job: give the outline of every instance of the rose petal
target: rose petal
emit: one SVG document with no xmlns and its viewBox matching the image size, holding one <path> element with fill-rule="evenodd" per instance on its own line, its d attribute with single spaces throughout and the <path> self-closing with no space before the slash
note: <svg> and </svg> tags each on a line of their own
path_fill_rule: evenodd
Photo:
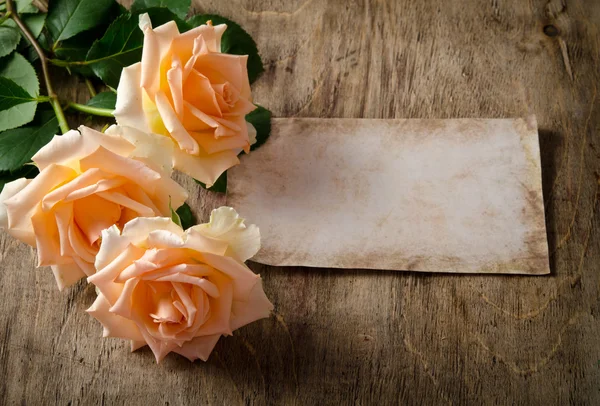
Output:
<svg viewBox="0 0 600 406">
<path fill-rule="evenodd" d="M 214 269 L 206 265 L 200 264 L 188 264 L 182 263 L 176 265 L 157 269 L 153 271 L 145 271 L 140 277 L 144 280 L 157 280 L 165 276 L 180 273 L 184 273 L 188 275 L 199 277 L 213 275 L 215 271 Z M 123 276 L 125 272 L 120 275 Z M 125 280 L 129 278 L 124 277 Z"/>
<path fill-rule="evenodd" d="M 173 349 L 173 352 L 177 353 L 185 357 L 191 361 L 195 361 L 196 359 L 200 359 L 203 361 L 207 361 L 211 353 L 221 336 L 220 334 L 217 334 L 209 336 L 197 337 L 192 340 L 185 343 L 182 347 Z"/>
<path fill-rule="evenodd" d="M 143 256 L 146 250 L 130 244 L 120 252 L 105 266 L 101 268 L 97 268 L 98 270 L 95 274 L 88 277 L 88 282 L 94 284 L 106 298 L 111 305 L 115 304 L 122 292 L 123 288 L 123 284 L 116 280 L 121 272 L 134 262 Z M 105 255 L 104 260 L 107 256 L 105 245 L 106 241 L 104 238 L 96 263 L 98 266 L 98 258 L 101 254 Z M 119 243 L 124 240 L 120 240 Z"/>
<path fill-rule="evenodd" d="M 187 232 L 197 232 L 205 236 L 225 241 L 228 245 L 226 255 L 231 256 L 241 262 L 244 262 L 255 255 L 260 250 L 260 233 L 258 228 L 254 225 L 245 226 L 244 221 L 233 208 L 227 207 L 220 207 L 211 212 L 209 223 L 197 225 L 190 228 Z"/>
<path fill-rule="evenodd" d="M 101 197 L 100 194 L 94 194 L 81 199 L 76 200 L 73 204 L 74 221 L 84 234 L 90 244 L 94 243 L 100 238 L 102 230 L 110 227 L 116 223 L 121 216 L 121 207 L 117 204 Z"/>
<path fill-rule="evenodd" d="M 155 101 L 156 105 L 166 128 L 172 137 L 177 143 L 180 149 L 192 154 L 198 154 L 199 150 L 199 147 L 197 143 L 189 134 L 182 124 L 180 120 L 170 104 L 168 99 L 163 92 L 160 91 L 156 93 Z"/>
<path fill-rule="evenodd" d="M 183 117 L 183 77 L 182 66 L 181 61 L 177 55 L 173 55 L 171 67 L 166 73 L 168 86 L 175 111 L 180 121 Z"/>
<path fill-rule="evenodd" d="M 155 281 L 160 282 L 178 282 L 183 284 L 187 284 L 194 285 L 199 287 L 203 290 L 210 296 L 214 298 L 219 298 L 220 295 L 218 287 L 207 279 L 203 278 L 199 278 L 181 273 L 175 273 L 167 275 L 154 279 Z"/>
<path fill-rule="evenodd" d="M 129 157 L 143 162 L 150 167 L 155 170 L 163 173 L 166 177 L 170 177 L 172 170 L 174 144 L 170 138 L 161 135 L 140 131 L 141 127 L 139 125 L 135 128 L 127 126 L 113 125 L 107 129 L 104 133 L 122 137 L 135 146 L 134 151 L 130 153 Z"/>
<path fill-rule="evenodd" d="M 190 133 L 202 148 L 205 151 L 209 154 L 213 154 L 225 151 L 239 150 L 238 151 L 249 149 L 250 143 L 245 125 L 243 131 L 233 132 L 232 135 L 218 138 L 215 137 L 214 133 L 204 133 L 190 132 Z"/>
<path fill-rule="evenodd" d="M 128 319 L 132 319 L 132 294 L 139 282 L 139 279 L 128 279 L 125 283 L 121 292 L 118 298 L 114 304 L 110 307 L 109 311 L 112 313 L 117 314 Z"/>
<path fill-rule="evenodd" d="M 57 206 L 54 212 L 55 221 L 57 226 L 59 238 L 60 252 L 60 256 L 72 256 L 76 253 L 71 246 L 69 239 L 69 229 L 71 225 L 73 214 L 73 208 L 72 203 L 65 203 Z"/>
<path fill-rule="evenodd" d="M 79 266 L 86 276 L 90 276 L 94 274 L 96 271 L 92 263 L 84 261 L 81 257 L 74 256 L 72 258 L 77 265 Z"/>
<path fill-rule="evenodd" d="M 101 190 L 107 190 L 120 185 L 124 183 L 125 179 L 114 178 L 114 176 L 105 172 L 98 168 L 91 168 L 75 178 L 50 192 L 43 197 L 42 202 L 42 208 L 45 212 L 51 210 L 57 203 L 63 200 L 71 201 L 89 196 Z"/>
<path fill-rule="evenodd" d="M 183 237 L 184 231 L 169 218 L 163 217 L 158 217 L 148 218 L 140 217 L 129 222 L 123 227 L 122 236 L 125 237 L 133 244 L 139 245 L 141 243 L 146 241 L 150 232 L 157 230 L 165 230 L 181 237 Z"/>
<path fill-rule="evenodd" d="M 144 132 L 151 132 L 147 123 L 142 104 L 142 90 L 140 86 L 141 80 L 142 66 L 140 61 L 123 69 L 121 75 L 117 90 L 117 95 L 116 106 L 113 114 L 118 124 L 128 126 L 134 127 Z"/>
<path fill-rule="evenodd" d="M 206 184 L 207 187 L 211 187 L 223 172 L 239 163 L 239 159 L 234 151 L 225 151 L 209 155 L 203 152 L 196 156 L 187 154 L 180 150 L 176 149 L 174 155 L 174 167 L 179 170 L 191 176 L 195 179 Z"/>
<path fill-rule="evenodd" d="M 262 280 L 258 279 L 246 301 L 233 301 L 232 308 L 231 329 L 234 330 L 260 319 L 269 317 L 274 307 L 266 296 L 262 286 Z"/>
<path fill-rule="evenodd" d="M 183 92 L 183 97 L 186 102 L 199 109 L 203 112 L 209 115 L 221 117 L 222 115 L 221 109 L 218 102 L 215 91 L 208 78 L 201 74 L 194 69 L 187 78 Z"/>
<path fill-rule="evenodd" d="M 117 205 L 128 208 L 138 213 L 139 216 L 144 217 L 150 217 L 162 214 L 158 210 L 154 211 L 153 208 L 144 205 L 138 202 L 119 192 L 108 191 L 104 192 L 97 193 L 96 197 L 97 196 L 105 200 L 116 204 Z"/>
<path fill-rule="evenodd" d="M 33 216 L 31 217 L 31 221 L 35 235 L 38 258 L 38 266 L 46 266 L 58 264 L 65 264 L 74 262 L 68 257 L 63 257 L 60 253 L 60 238 L 55 218 L 53 214 L 46 214 L 42 212 L 38 212 Z"/>
<path fill-rule="evenodd" d="M 94 262 L 97 249 L 91 246 L 89 242 L 83 234 L 79 227 L 72 221 L 69 226 L 68 235 L 69 239 L 69 243 L 71 247 L 74 251 L 76 256 L 80 257 L 87 262 L 92 263 Z"/>
<path fill-rule="evenodd" d="M 103 326 L 103 337 L 114 337 L 133 340 L 138 342 L 144 340 L 137 326 L 130 320 L 110 312 L 110 304 L 101 292 L 92 305 L 87 311 L 90 315 L 98 320 Z"/>
<path fill-rule="evenodd" d="M 173 233 L 169 231 L 163 230 L 155 230 L 148 233 L 147 244 L 150 247 L 159 249 L 164 248 L 174 248 L 183 247 L 184 241 L 182 237 L 179 232 Z"/>
<path fill-rule="evenodd" d="M 240 92 L 240 97 L 251 101 L 251 93 L 247 70 L 247 55 L 235 55 L 216 53 L 208 53 L 208 54 L 199 55 L 193 68 L 208 78 L 213 83 L 223 83 L 228 82 Z"/>
<path fill-rule="evenodd" d="M 154 171 L 143 163 L 135 160 L 118 155 L 100 146 L 96 151 L 84 158 L 80 162 L 81 170 L 85 171 L 92 168 L 100 168 L 104 171 L 115 175 L 124 177 L 141 186 L 151 193 L 155 193 L 155 181 L 161 179 L 162 175 L 158 172 Z"/>
<path fill-rule="evenodd" d="M 153 29 L 147 13 L 140 16 L 140 28 L 144 34 L 144 42 L 142 50 L 141 71 L 141 76 L 140 81 L 141 87 L 145 88 L 152 97 L 160 85 L 160 63 L 170 50 L 171 42 L 180 34 L 176 24 L 173 20 L 154 29 Z"/>
<path fill-rule="evenodd" d="M 200 55 L 212 52 L 217 53 L 221 53 L 221 38 L 227 27 L 224 23 L 217 26 L 202 25 L 184 33 L 180 37 L 173 41 L 172 48 L 172 52 L 177 53 L 185 63 L 184 70 L 184 81 L 193 69 L 197 59 Z M 192 50 L 192 55 L 188 60 L 187 57 L 189 50 Z M 212 29 L 212 33 L 208 31 Z M 189 41 L 193 38 L 193 42 Z"/>
<path fill-rule="evenodd" d="M 8 226 L 8 216 L 4 202 L 18 193 L 33 180 L 32 179 L 20 178 L 16 180 L 5 184 L 4 187 L 0 193 L 0 227 L 6 229 Z"/>
<path fill-rule="evenodd" d="M 221 256 L 225 254 L 228 248 L 228 242 L 200 233 L 191 228 L 186 231 L 186 237 L 184 247 L 199 252 L 209 253 Z"/>
<path fill-rule="evenodd" d="M 8 216 L 8 232 L 14 237 L 26 243 L 35 247 L 36 241 L 33 231 L 31 219 L 40 202 L 46 193 L 62 183 L 73 179 L 77 174 L 73 169 L 60 165 L 56 165 L 52 164 L 42 171 L 19 192 L 4 201 L 4 205 Z"/>
<path fill-rule="evenodd" d="M 188 289 L 183 285 L 179 283 L 173 283 L 172 285 L 179 299 L 179 301 L 174 302 L 174 305 L 177 306 L 180 311 L 186 319 L 185 328 L 189 328 L 193 323 L 196 315 L 197 309 L 193 301 L 188 293 L 190 289 Z"/>
<path fill-rule="evenodd" d="M 102 241 L 98 254 L 96 255 L 95 266 L 98 271 L 100 271 L 109 264 L 123 252 L 129 244 L 129 240 L 125 237 L 122 237 L 119 229 L 115 224 L 107 229 L 103 230 L 101 235 Z"/>
<path fill-rule="evenodd" d="M 247 300 L 259 276 L 255 274 L 247 267 L 233 258 L 220 256 L 207 253 L 198 253 L 196 258 L 200 261 L 218 270 L 223 274 L 230 278 L 233 286 L 233 296 L 234 300 Z"/>
<path fill-rule="evenodd" d="M 216 273 L 210 276 L 210 281 L 214 283 L 218 288 L 219 292 L 219 298 L 210 298 L 210 318 L 200 326 L 193 325 L 192 330 L 196 331 L 196 336 L 203 336 L 216 334 L 227 335 L 231 335 L 232 331 L 230 325 L 231 309 L 233 298 L 233 287 L 230 279 L 220 273 Z"/>
<path fill-rule="evenodd" d="M 156 206 L 156 204 L 141 187 L 132 183 L 129 183 L 125 185 L 124 184 L 123 188 L 129 197 L 139 203 L 152 209 L 157 215 L 170 215 L 170 211 L 168 207 L 164 208 L 160 208 Z"/>
<path fill-rule="evenodd" d="M 82 278 L 85 277 L 85 273 L 81 269 L 75 262 L 71 262 L 71 263 L 52 265 L 51 268 L 58 286 L 58 288 L 61 292 L 65 288 L 71 286 Z"/>
<path fill-rule="evenodd" d="M 252 123 L 246 122 L 248 137 L 250 145 L 254 145 L 257 141 L 257 132 L 256 128 L 251 124 Z M 248 151 L 245 152 L 248 153 Z"/>
<path fill-rule="evenodd" d="M 53 164 L 58 164 L 71 167 L 76 170 L 79 170 L 78 161 L 93 152 L 100 146 L 110 150 L 119 155 L 126 156 L 134 149 L 133 145 L 121 138 L 104 134 L 84 126 L 79 127 L 80 132 L 73 130 L 69 131 L 61 136 L 56 136 L 47 144 L 38 151 L 32 158 L 41 171 Z"/>
<path fill-rule="evenodd" d="M 127 266 L 114 280 L 118 283 L 123 283 L 132 278 L 139 277 L 146 280 L 154 280 L 162 275 L 173 273 L 182 272 L 186 270 L 188 265 L 180 263 L 190 259 L 185 250 L 177 249 L 149 249 L 140 258 Z"/>
</svg>

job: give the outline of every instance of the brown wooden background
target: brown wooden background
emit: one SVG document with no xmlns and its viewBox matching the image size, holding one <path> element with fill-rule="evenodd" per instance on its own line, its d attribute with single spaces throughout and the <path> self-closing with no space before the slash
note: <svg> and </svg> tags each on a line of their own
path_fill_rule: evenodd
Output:
<svg viewBox="0 0 600 406">
<path fill-rule="evenodd" d="M 268 267 L 250 264 L 265 279 L 265 289 L 275 305 L 276 313 L 221 340 L 208 363 L 193 363 L 173 354 L 157 366 L 149 349 L 130 354 L 127 342 L 101 338 L 101 326 L 84 312 L 94 299 L 94 289 L 82 283 L 60 294 L 48 269 L 34 270 L 34 251 L 4 234 L 0 235 L 0 400 L 7 404 L 165 404 L 470 404 L 599 404 L 600 400 L 600 241 L 598 207 L 600 168 L 600 81 L 600 2 L 593 0 L 409 0 L 387 1 L 257 0 L 195 1 L 195 12 L 219 13 L 240 23 L 257 41 L 267 70 L 254 86 L 255 100 L 270 108 L 276 116 L 398 118 L 511 117 L 535 113 L 539 121 L 552 275 L 548 277 L 480 276 Z M 197 212 L 201 218 L 225 200 L 193 189 Z M 62 79 L 61 95 L 84 101 L 88 98 L 84 85 Z M 83 116 L 73 119 L 73 126 L 85 120 Z"/>
</svg>

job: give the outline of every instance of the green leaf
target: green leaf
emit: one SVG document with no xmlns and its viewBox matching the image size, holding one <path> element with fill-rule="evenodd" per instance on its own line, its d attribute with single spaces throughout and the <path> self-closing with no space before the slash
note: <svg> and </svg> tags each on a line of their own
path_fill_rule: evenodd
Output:
<svg viewBox="0 0 600 406">
<path fill-rule="evenodd" d="M 249 34 L 234 22 L 223 17 L 216 15 L 206 14 L 208 15 L 195 15 L 186 21 L 194 27 L 204 24 L 210 19 L 213 25 L 226 24 L 227 28 L 222 37 L 221 42 L 221 52 L 236 55 L 248 55 L 248 59 L 247 66 L 250 83 L 253 83 L 264 70 L 262 62 L 255 42 Z"/>
<path fill-rule="evenodd" d="M 96 36 L 94 36 L 96 29 L 86 31 L 64 41 L 61 41 L 54 50 L 54 55 L 59 59 L 71 62 L 80 62 L 84 60 L 92 45 L 104 32 L 104 30 Z M 93 77 L 94 73 L 90 67 L 86 65 L 71 65 L 68 69 L 73 72 L 88 77 Z"/>
<path fill-rule="evenodd" d="M 44 26 L 47 14 L 43 13 L 39 13 L 37 14 L 30 14 L 22 16 L 22 20 L 28 28 L 32 35 L 36 38 L 39 36 Z M 26 41 L 28 40 L 23 40 Z"/>
<path fill-rule="evenodd" d="M 196 224 L 195 219 L 191 210 L 188 204 L 184 203 L 183 205 L 176 210 L 176 212 L 180 219 L 182 228 L 185 230 L 191 227 Z"/>
<path fill-rule="evenodd" d="M 131 12 L 136 13 L 145 9 L 150 8 L 166 8 L 173 12 L 178 18 L 185 19 L 191 4 L 191 0 L 135 0 L 131 7 Z"/>
<path fill-rule="evenodd" d="M 110 109 L 114 110 L 116 105 L 116 100 L 117 94 L 111 91 L 105 91 L 98 94 L 91 99 L 86 103 L 87 106 L 99 108 Z"/>
<path fill-rule="evenodd" d="M 117 88 L 122 69 L 141 60 L 144 33 L 139 29 L 139 15 L 124 14 L 119 17 L 111 24 L 102 38 L 93 44 L 86 57 L 86 62 L 100 79 L 113 88 Z M 177 17 L 166 9 L 148 9 L 143 11 L 148 13 L 154 26 L 161 25 L 171 20 L 178 21 Z M 190 27 L 180 20 L 180 30 Z"/>
<path fill-rule="evenodd" d="M 177 212 L 172 208 L 171 203 L 169 200 L 169 206 L 171 214 L 171 219 L 174 223 L 183 228 L 181 220 Z"/>
<path fill-rule="evenodd" d="M 16 7 L 18 15 L 19 14 L 34 13 L 38 13 L 40 11 L 36 6 L 32 4 L 32 0 L 15 0 Z"/>
<path fill-rule="evenodd" d="M 215 192 L 222 193 L 226 193 L 227 187 L 227 172 L 223 172 L 215 182 L 210 188 L 207 188 L 205 183 L 199 181 L 195 179 L 194 180 L 203 188 L 210 191 Z"/>
<path fill-rule="evenodd" d="M 21 16 L 21 19 L 25 24 L 34 37 L 39 38 L 41 35 L 44 26 L 46 15 L 45 13 L 39 13 L 37 14 L 25 14 Z M 20 53 L 30 62 L 34 62 L 40 58 L 37 53 L 33 47 L 26 38 L 20 34 L 20 41 L 17 50 Z"/>
<path fill-rule="evenodd" d="M 58 59 L 70 62 L 81 62 L 85 61 L 87 54 L 94 43 L 103 36 L 111 23 L 121 15 L 129 12 L 116 2 L 112 7 L 105 21 L 91 29 L 80 33 L 66 40 L 61 41 L 53 46 L 53 50 L 54 56 Z M 69 71 L 88 77 L 93 77 L 94 73 L 89 66 L 82 64 L 73 64 L 68 67 Z M 42 36 L 45 36 L 43 31 Z"/>
<path fill-rule="evenodd" d="M 24 177 L 30 179 L 35 177 L 39 172 L 38 168 L 33 165 L 25 165 L 17 170 L 12 172 L 10 171 L 0 171 L 0 192 L 4 188 L 5 184 Z"/>
<path fill-rule="evenodd" d="M 36 98 L 39 94 L 39 83 L 33 66 L 19 53 L 13 52 L 12 54 L 0 60 L 0 77 L 11 80 L 23 89 L 31 97 Z M 33 120 L 37 106 L 37 101 L 29 101 L 29 102 L 13 106 L 7 110 L 0 111 L 0 131 L 21 126 Z"/>
<path fill-rule="evenodd" d="M 89 51 L 86 57 L 86 61 L 96 75 L 110 86 L 116 88 L 118 85 L 122 69 L 141 60 L 143 40 L 143 34 L 138 25 L 138 17 L 126 14 L 118 18 L 111 24 L 102 38 L 95 42 Z"/>
<path fill-rule="evenodd" d="M 4 77 L 0 77 L 0 111 L 7 110 L 12 107 L 24 103 L 26 103 L 37 100 L 27 93 L 22 87 L 18 85 L 13 81 Z"/>
<path fill-rule="evenodd" d="M 0 171 L 13 171 L 17 170 L 26 163 L 30 161 L 33 155 L 40 149 L 49 142 L 58 131 L 58 121 L 52 109 L 40 109 L 32 125 L 27 126 L 10 130 L 0 133 Z"/>
<path fill-rule="evenodd" d="M 17 27 L 13 20 L 10 19 L 3 22 L 0 26 L 0 57 L 6 56 L 16 49 L 21 37 L 20 32 Z"/>
<path fill-rule="evenodd" d="M 257 132 L 256 139 L 256 143 L 251 146 L 251 150 L 255 150 L 263 144 L 264 144 L 270 135 L 271 129 L 271 117 L 272 115 L 270 111 L 261 106 L 257 105 L 257 109 L 251 112 L 245 117 L 246 121 L 253 125 Z"/>
<path fill-rule="evenodd" d="M 79 33 L 83 32 L 103 23 L 109 15 L 114 4 L 114 0 L 54 0 L 50 2 L 46 25 L 55 46 L 58 41 L 64 40 L 72 37 Z"/>
</svg>

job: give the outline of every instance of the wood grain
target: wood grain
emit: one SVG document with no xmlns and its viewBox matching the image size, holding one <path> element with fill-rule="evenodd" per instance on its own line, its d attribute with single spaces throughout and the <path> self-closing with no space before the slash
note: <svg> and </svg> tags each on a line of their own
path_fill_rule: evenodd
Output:
<svg viewBox="0 0 600 406">
<path fill-rule="evenodd" d="M 267 70 L 254 86 L 255 100 L 270 108 L 276 116 L 397 118 L 510 117 L 536 114 L 540 128 L 544 191 L 552 273 L 550 277 L 478 276 L 267 267 L 251 265 L 265 279 L 265 289 L 277 308 L 273 317 L 253 324 L 220 341 L 208 363 L 190 363 L 179 356 L 169 356 L 157 367 L 149 349 L 130 354 L 127 342 L 101 338 L 101 327 L 84 312 L 94 299 L 94 289 L 82 283 L 60 294 L 48 269 L 34 270 L 34 251 L 4 234 L 0 235 L 0 402 L 7 404 L 302 404 L 598 404 L 600 400 L 600 271 L 600 241 L 598 207 L 600 167 L 600 100 L 600 3 L 594 0 L 429 0 L 425 1 L 265 0 L 195 1 L 195 12 L 217 13 L 236 20 L 256 38 Z M 204 193 L 190 183 L 196 213 L 202 218 L 225 198 Z M 86 100 L 85 85 L 63 80 L 61 95 Z"/>
</svg>

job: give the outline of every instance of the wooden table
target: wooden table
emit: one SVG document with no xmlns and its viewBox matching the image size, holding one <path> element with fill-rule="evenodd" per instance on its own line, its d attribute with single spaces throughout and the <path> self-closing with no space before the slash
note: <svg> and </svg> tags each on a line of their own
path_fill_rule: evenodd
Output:
<svg viewBox="0 0 600 406">
<path fill-rule="evenodd" d="M 94 299 L 94 288 L 82 282 L 60 294 L 48 269 L 35 270 L 35 251 L 2 233 L 0 273 L 0 398 L 7 404 L 227 404 L 543 404 L 599 404 L 600 400 L 600 233 L 598 209 L 600 166 L 600 2 L 593 0 L 522 0 L 334 1 L 310 0 L 196 1 L 196 12 L 217 13 L 237 21 L 256 38 L 267 70 L 254 86 L 255 100 L 271 109 L 275 116 L 397 118 L 512 117 L 536 113 L 540 129 L 544 191 L 552 273 L 549 277 L 480 276 L 270 267 L 250 264 L 265 279 L 265 290 L 275 305 L 274 316 L 253 324 L 220 341 L 208 362 L 190 362 L 173 354 L 157 366 L 148 348 L 130 354 L 128 342 L 101 338 L 101 326 L 84 312 Z M 193 191 L 196 211 L 204 220 L 210 209 L 224 203 L 224 198 L 204 193 L 188 182 Z M 87 100 L 84 84 L 74 90 L 70 81 L 62 86 L 62 95 Z"/>
</svg>

